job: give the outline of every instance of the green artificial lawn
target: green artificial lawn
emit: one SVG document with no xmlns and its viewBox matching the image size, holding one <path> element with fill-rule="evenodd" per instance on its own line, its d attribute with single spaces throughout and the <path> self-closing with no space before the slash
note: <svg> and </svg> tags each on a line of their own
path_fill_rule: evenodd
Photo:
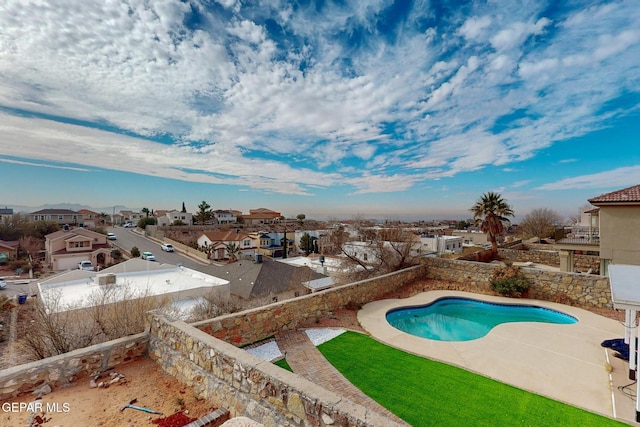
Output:
<svg viewBox="0 0 640 427">
<path fill-rule="evenodd" d="M 293 372 L 293 371 L 287 362 L 286 359 L 283 358 L 279 360 L 272 363 L 282 368 L 291 372 Z"/>
<path fill-rule="evenodd" d="M 347 332 L 317 347 L 331 364 L 335 366 L 348 380 L 370 397 L 413 426 L 457 426 L 461 425 L 478 426 L 594 426 L 623 425 L 617 421 L 513 387 L 462 369 L 403 352 L 380 343 L 365 335 L 353 332 Z"/>
</svg>

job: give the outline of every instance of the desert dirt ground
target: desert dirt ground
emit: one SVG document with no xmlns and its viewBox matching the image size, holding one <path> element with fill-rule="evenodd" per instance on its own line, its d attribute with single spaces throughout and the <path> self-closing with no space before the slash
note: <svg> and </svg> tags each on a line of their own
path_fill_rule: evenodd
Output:
<svg viewBox="0 0 640 427">
<path fill-rule="evenodd" d="M 37 402 L 36 396 L 30 395 L 22 396 L 2 403 L 0 414 L 0 427 L 46 426 L 50 427 L 59 426 L 69 427 L 84 426 L 156 426 L 165 427 L 184 426 L 186 419 L 196 419 L 217 409 L 207 401 L 198 399 L 192 391 L 172 377 L 163 374 L 156 363 L 148 359 L 139 359 L 104 373 L 97 382 L 111 380 L 110 373 L 123 374 L 124 378 L 106 388 L 90 388 L 90 378 L 81 376 L 72 385 L 55 389 L 41 398 L 43 409 L 47 404 L 58 407 L 53 412 L 43 413 L 39 411 L 34 416 L 26 408 L 21 411 L 18 405 L 24 403 Z M 149 408 L 163 413 L 163 415 L 151 414 L 130 408 L 119 410 L 133 399 L 138 399 L 134 405 Z"/>
</svg>

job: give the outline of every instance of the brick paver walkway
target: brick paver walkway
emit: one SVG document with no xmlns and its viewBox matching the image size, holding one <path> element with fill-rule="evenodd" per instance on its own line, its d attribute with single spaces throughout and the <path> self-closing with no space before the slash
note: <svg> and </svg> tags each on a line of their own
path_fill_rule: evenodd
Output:
<svg viewBox="0 0 640 427">
<path fill-rule="evenodd" d="M 362 406 L 388 418 L 399 424 L 409 425 L 370 398 L 343 377 L 320 353 L 304 331 L 300 330 L 279 332 L 276 336 L 276 340 L 281 351 L 286 353 L 286 361 L 295 373 L 321 386 Z"/>
</svg>

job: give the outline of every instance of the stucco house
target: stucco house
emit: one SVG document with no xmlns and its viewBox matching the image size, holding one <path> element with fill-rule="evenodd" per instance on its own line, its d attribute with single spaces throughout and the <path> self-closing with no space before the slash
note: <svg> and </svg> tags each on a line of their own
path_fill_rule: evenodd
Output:
<svg viewBox="0 0 640 427">
<path fill-rule="evenodd" d="M 599 234 L 599 247 L 601 262 L 601 271 L 608 275 L 608 264 L 621 264 L 640 265 L 640 184 L 630 187 L 601 195 L 587 200 L 593 205 L 599 208 L 597 213 Z"/>
<path fill-rule="evenodd" d="M 59 271 L 72 269 L 76 269 L 79 262 L 84 261 L 91 261 L 94 265 L 99 266 L 109 265 L 113 262 L 111 245 L 107 242 L 107 236 L 103 234 L 94 232 L 83 228 L 74 228 L 67 230 L 62 230 L 49 234 L 45 236 L 45 262 L 55 271 Z"/>
<path fill-rule="evenodd" d="M 175 210 L 168 211 L 162 212 L 162 215 L 157 215 L 156 218 L 158 226 L 167 226 L 178 223 L 178 224 L 182 223 L 184 225 L 191 225 L 193 222 L 192 213 Z"/>
<path fill-rule="evenodd" d="M 237 231 L 231 230 L 229 231 L 210 231 L 202 233 L 197 240 L 198 246 L 205 249 L 209 255 L 209 259 L 220 260 L 230 259 L 230 255 L 228 251 L 228 245 L 234 244 L 238 249 L 237 258 L 255 257 L 258 248 L 256 240 L 253 235 Z"/>
<path fill-rule="evenodd" d="M 42 209 L 28 214 L 29 221 L 53 221 L 60 225 L 76 225 L 83 224 L 83 216 L 81 213 L 67 209 Z"/>
<path fill-rule="evenodd" d="M 82 215 L 83 219 L 83 226 L 87 228 L 93 229 L 99 226 L 105 225 L 102 222 L 103 220 L 99 213 L 86 209 L 82 209 L 77 211 Z"/>
<path fill-rule="evenodd" d="M 19 245 L 19 241 L 6 241 L 0 240 L 0 262 L 4 262 L 9 260 L 16 259 L 18 251 Z"/>
<path fill-rule="evenodd" d="M 237 222 L 237 217 L 233 210 L 215 210 L 212 212 L 214 218 L 218 224 L 233 224 Z"/>
<path fill-rule="evenodd" d="M 12 219 L 14 214 L 13 208 L 9 208 L 5 207 L 6 208 L 0 208 L 0 222 L 5 220 L 8 221 Z"/>
</svg>

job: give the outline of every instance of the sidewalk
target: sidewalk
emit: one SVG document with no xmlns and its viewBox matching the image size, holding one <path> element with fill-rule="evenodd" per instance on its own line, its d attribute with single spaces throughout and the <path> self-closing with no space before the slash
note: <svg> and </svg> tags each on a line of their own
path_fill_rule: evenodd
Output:
<svg viewBox="0 0 640 427">
<path fill-rule="evenodd" d="M 303 330 L 281 331 L 276 336 L 276 340 L 281 351 L 286 354 L 286 361 L 295 373 L 319 385 L 364 407 L 388 418 L 399 424 L 409 425 L 367 396 L 342 376 L 322 355 Z"/>
</svg>

